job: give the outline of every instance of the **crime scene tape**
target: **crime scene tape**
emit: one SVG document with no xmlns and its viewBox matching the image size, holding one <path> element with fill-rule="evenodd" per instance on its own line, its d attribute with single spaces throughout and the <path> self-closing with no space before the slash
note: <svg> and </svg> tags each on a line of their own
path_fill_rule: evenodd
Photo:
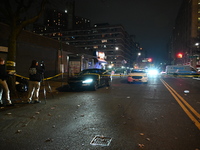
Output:
<svg viewBox="0 0 200 150">
<path fill-rule="evenodd" d="M 59 73 L 61 74 L 58 74 L 54 76 L 46 78 L 42 79 L 44 80 L 49 80 L 59 76 L 63 74 L 64 73 Z M 28 80 L 30 79 L 27 77 L 16 74 L 14 75 Z"/>
</svg>

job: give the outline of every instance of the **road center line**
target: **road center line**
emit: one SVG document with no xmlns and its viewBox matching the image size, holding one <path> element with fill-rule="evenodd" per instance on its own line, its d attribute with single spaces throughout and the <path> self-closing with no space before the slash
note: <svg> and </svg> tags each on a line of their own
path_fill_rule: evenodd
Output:
<svg viewBox="0 0 200 150">
<path fill-rule="evenodd" d="M 200 131 L 200 124 L 198 120 L 193 116 L 193 114 L 198 118 L 200 118 L 200 114 L 192 107 L 178 94 L 175 90 L 171 87 L 162 79 L 160 79 L 161 81 L 169 91 L 178 103 L 188 116 L 195 124 Z"/>
</svg>

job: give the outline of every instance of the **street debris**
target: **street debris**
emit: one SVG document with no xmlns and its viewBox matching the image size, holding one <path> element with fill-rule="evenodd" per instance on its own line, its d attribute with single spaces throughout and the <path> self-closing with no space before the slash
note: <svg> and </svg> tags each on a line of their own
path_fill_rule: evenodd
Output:
<svg viewBox="0 0 200 150">
<path fill-rule="evenodd" d="M 139 144 L 137 145 L 141 148 L 144 148 L 144 144 Z"/>
<path fill-rule="evenodd" d="M 55 128 L 55 125 L 51 126 L 54 128 Z"/>
<path fill-rule="evenodd" d="M 53 139 L 49 138 L 44 141 L 46 142 L 53 142 Z"/>
<path fill-rule="evenodd" d="M 25 124 L 23 125 L 21 126 L 24 127 L 25 127 L 29 124 Z"/>
<path fill-rule="evenodd" d="M 81 113 L 81 117 L 84 117 L 83 113 L 82 115 Z"/>
<path fill-rule="evenodd" d="M 17 130 L 16 133 L 21 133 L 23 131 L 21 130 Z"/>
<path fill-rule="evenodd" d="M 127 98 L 130 98 L 130 96 L 127 96 Z"/>
<path fill-rule="evenodd" d="M 146 138 L 147 141 L 150 141 L 150 138 Z"/>
<path fill-rule="evenodd" d="M 40 114 L 40 112 L 36 112 L 35 114 Z"/>
<path fill-rule="evenodd" d="M 7 113 L 7 115 L 11 115 L 13 113 Z"/>
<path fill-rule="evenodd" d="M 190 91 L 188 90 L 184 90 L 184 93 L 188 94 Z"/>
<path fill-rule="evenodd" d="M 141 136 L 145 135 L 143 134 L 145 133 L 140 133 Z"/>
<path fill-rule="evenodd" d="M 36 117 L 34 116 L 32 116 L 31 119 L 36 119 Z"/>
</svg>

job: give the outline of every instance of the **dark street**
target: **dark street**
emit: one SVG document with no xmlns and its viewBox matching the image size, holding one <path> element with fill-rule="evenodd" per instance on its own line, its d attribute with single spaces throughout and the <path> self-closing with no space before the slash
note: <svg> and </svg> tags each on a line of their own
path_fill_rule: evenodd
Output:
<svg viewBox="0 0 200 150">
<path fill-rule="evenodd" d="M 198 128 L 190 119 L 176 101 L 161 81 L 164 80 L 172 87 L 198 112 L 200 107 L 199 96 L 199 80 L 171 78 L 162 79 L 158 78 L 149 78 L 148 84 L 144 84 L 138 83 L 128 84 L 125 77 L 113 77 L 111 88 L 102 87 L 95 91 L 69 91 L 66 87 L 60 92 L 54 92 L 54 98 L 49 94 L 45 103 L 43 99 L 41 104 L 17 104 L 13 107 L 2 108 L 0 113 L 1 125 L 0 123 L 1 134 L 0 143 L 1 149 L 18 150 L 38 150 L 95 150 L 99 149 L 128 150 L 132 149 L 135 150 L 139 149 L 152 150 L 158 149 L 167 150 L 199 150 L 200 146 L 199 141 L 200 133 Z M 188 94 L 183 94 L 186 87 L 191 92 Z M 92 141 L 96 135 L 96 140 Z"/>
</svg>

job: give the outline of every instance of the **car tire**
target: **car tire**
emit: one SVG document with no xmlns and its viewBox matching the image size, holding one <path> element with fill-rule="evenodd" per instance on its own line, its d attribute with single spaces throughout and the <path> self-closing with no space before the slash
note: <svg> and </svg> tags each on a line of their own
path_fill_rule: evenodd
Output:
<svg viewBox="0 0 200 150">
<path fill-rule="evenodd" d="M 96 80 L 92 86 L 92 90 L 95 91 L 97 90 L 98 86 Z"/>
</svg>

